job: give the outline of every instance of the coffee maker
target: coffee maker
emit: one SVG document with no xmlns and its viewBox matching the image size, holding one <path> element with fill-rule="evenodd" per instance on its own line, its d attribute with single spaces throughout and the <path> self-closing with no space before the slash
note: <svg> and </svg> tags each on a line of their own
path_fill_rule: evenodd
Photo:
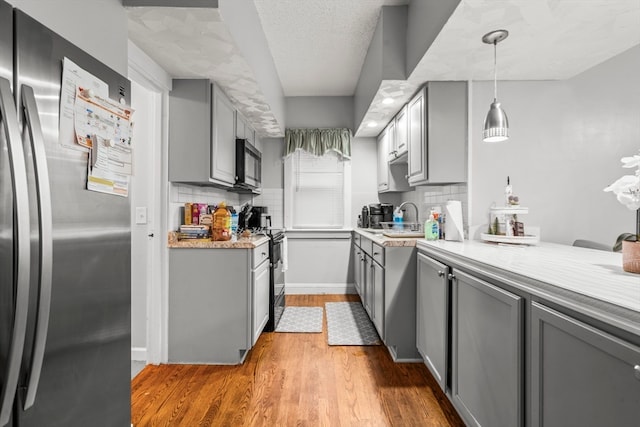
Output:
<svg viewBox="0 0 640 427">
<path fill-rule="evenodd" d="M 271 226 L 270 221 L 270 217 L 268 214 L 268 207 L 264 206 L 253 206 L 250 204 L 246 204 L 239 213 L 238 218 L 238 227 L 242 230 L 252 230 L 268 228 Z"/>
</svg>

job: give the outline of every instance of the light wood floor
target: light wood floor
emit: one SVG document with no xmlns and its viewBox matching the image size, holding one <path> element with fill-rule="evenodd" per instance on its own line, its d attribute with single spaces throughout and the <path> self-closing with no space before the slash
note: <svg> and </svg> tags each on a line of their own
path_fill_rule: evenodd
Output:
<svg viewBox="0 0 640 427">
<path fill-rule="evenodd" d="M 324 331 L 318 334 L 263 333 L 243 364 L 238 366 L 172 365 L 148 366 L 132 380 L 132 422 L 135 427 L 152 426 L 451 426 L 463 426 L 463 424 L 423 363 L 394 363 L 384 346 L 327 346 L 326 315 Z M 358 301 L 357 295 L 305 295 L 301 296 L 287 296 L 287 305 L 310 306 L 321 306 L 330 301 Z"/>
</svg>

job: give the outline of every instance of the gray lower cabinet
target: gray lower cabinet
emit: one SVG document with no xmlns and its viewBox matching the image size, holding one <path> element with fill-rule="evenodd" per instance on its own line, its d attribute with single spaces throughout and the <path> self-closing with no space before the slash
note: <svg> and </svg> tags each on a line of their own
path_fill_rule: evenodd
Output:
<svg viewBox="0 0 640 427">
<path fill-rule="evenodd" d="M 268 256 L 258 259 L 254 259 L 267 249 L 266 244 L 261 252 L 256 249 L 225 249 L 173 248 L 169 250 L 168 351 L 168 362 L 173 363 L 237 364 L 242 362 L 262 330 L 264 319 L 268 314 Z"/>
<path fill-rule="evenodd" d="M 416 283 L 416 248 L 407 246 L 399 247 L 382 247 L 377 243 L 357 233 L 354 237 L 354 274 L 355 286 L 364 307 L 380 336 L 395 361 L 414 361 L 419 360 L 420 356 L 416 348 L 416 315 L 415 311 Z"/>
<path fill-rule="evenodd" d="M 531 310 L 531 391 L 531 427 L 598 427 L 603 426 L 630 427 L 640 425 L 640 348 L 592 326 L 588 325 L 534 301 Z"/>
<path fill-rule="evenodd" d="M 417 264 L 418 268 L 417 299 L 417 305 L 416 314 L 417 318 L 416 335 L 416 342 L 417 348 L 429 370 L 437 381 L 443 391 L 447 391 L 448 353 L 448 343 L 449 287 L 449 267 L 422 254 L 418 254 Z"/>
<path fill-rule="evenodd" d="M 522 392 L 523 380 L 523 327 L 522 298 L 505 290 L 458 270 L 454 269 L 452 279 L 452 383 L 451 395 L 453 403 L 468 426 L 511 427 L 523 425 L 523 396 Z"/>
</svg>

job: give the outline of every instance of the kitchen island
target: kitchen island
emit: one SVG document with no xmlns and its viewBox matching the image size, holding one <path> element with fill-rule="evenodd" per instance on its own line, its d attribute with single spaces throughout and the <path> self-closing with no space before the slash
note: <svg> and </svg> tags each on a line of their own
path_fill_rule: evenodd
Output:
<svg viewBox="0 0 640 427">
<path fill-rule="evenodd" d="M 540 426 L 545 425 L 633 425 L 640 417 L 640 276 L 623 272 L 621 254 L 548 243 L 531 246 L 502 245 L 477 241 L 452 242 L 419 240 L 417 270 L 417 347 L 427 366 L 468 425 Z"/>
<path fill-rule="evenodd" d="M 242 363 L 264 328 L 269 316 L 269 237 L 262 235 L 254 235 L 234 241 L 201 241 L 177 240 L 175 233 L 169 233 L 168 244 L 169 250 L 168 357 L 169 363 L 234 364 Z"/>
</svg>

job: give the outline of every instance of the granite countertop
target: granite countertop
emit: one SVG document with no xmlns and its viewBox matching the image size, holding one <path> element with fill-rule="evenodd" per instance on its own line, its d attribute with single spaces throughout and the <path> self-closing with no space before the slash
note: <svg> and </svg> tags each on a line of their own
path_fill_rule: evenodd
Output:
<svg viewBox="0 0 640 427">
<path fill-rule="evenodd" d="M 576 304 L 572 308 L 589 315 L 607 314 L 617 317 L 624 328 L 640 335 L 640 275 L 622 271 L 622 254 L 544 242 L 534 246 L 516 245 L 502 245 L 480 241 L 455 242 L 451 241 L 418 239 L 417 245 L 419 249 L 448 261 L 484 271 L 483 268 L 499 280 L 503 278 L 511 284 L 540 297 Z"/>
<path fill-rule="evenodd" d="M 204 241 L 200 240 L 196 241 L 184 240 L 178 240 L 177 237 L 176 232 L 168 232 L 168 248 L 190 248 L 213 249 L 253 249 L 265 243 L 270 239 L 267 236 L 259 234 L 258 235 L 254 234 L 249 237 L 239 237 L 236 242 L 228 241 L 214 241 L 210 240 Z"/>
<path fill-rule="evenodd" d="M 412 237 L 403 238 L 397 237 L 388 237 L 383 235 L 381 229 L 370 229 L 354 228 L 353 231 L 383 247 L 415 247 L 417 241 L 422 238 Z"/>
</svg>

